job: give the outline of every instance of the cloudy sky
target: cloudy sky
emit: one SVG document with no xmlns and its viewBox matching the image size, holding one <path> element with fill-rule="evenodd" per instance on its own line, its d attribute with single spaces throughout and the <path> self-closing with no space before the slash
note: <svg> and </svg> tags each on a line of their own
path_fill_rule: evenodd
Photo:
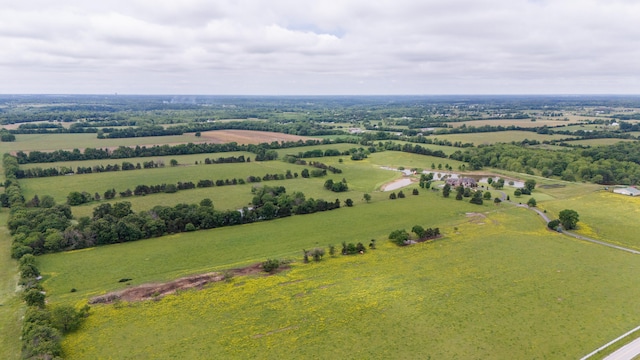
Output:
<svg viewBox="0 0 640 360">
<path fill-rule="evenodd" d="M 336 94 L 640 94 L 640 1 L 632 0 L 217 0 L 112 0 L 98 1 L 76 0 L 0 0 L 0 93 L 239 94 L 295 95 Z"/>
</svg>

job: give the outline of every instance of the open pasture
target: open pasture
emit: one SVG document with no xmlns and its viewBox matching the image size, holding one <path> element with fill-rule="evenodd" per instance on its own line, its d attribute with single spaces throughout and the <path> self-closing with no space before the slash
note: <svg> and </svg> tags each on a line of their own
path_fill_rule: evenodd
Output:
<svg viewBox="0 0 640 360">
<path fill-rule="evenodd" d="M 96 134 L 17 134 L 15 142 L 0 142 L 0 153 L 23 151 L 27 152 L 34 150 L 43 151 L 60 150 L 58 149 L 66 150 L 90 148 L 116 148 L 120 146 L 152 145 L 188 143 L 190 142 L 195 143 L 203 140 L 200 140 L 192 134 L 188 134 L 173 136 L 141 137 L 135 138 L 109 139 L 97 139 Z"/>
<path fill-rule="evenodd" d="M 21 320 L 24 310 L 24 305 L 17 291 L 16 284 L 18 277 L 18 273 L 17 262 L 10 257 L 10 253 L 11 237 L 6 227 L 7 220 L 9 209 L 0 209 L 0 306 L 0 358 L 8 360 L 15 360 L 20 359 L 20 342 Z"/>
<path fill-rule="evenodd" d="M 94 307 L 91 315 L 81 329 L 65 338 L 64 347 L 68 359 L 90 359 L 104 357 L 198 358 L 212 354 L 225 358 L 300 358 L 312 354 L 330 354 L 338 358 L 579 358 L 614 337 L 637 325 L 640 315 L 635 300 L 640 294 L 636 273 L 640 268 L 640 260 L 634 255 L 574 240 L 546 230 L 533 213 L 522 209 L 504 208 L 505 212 L 492 212 L 486 217 L 455 215 L 457 232 L 447 225 L 445 238 L 436 242 L 401 248 L 381 242 L 378 250 L 351 257 L 326 258 L 321 263 L 293 264 L 292 270 L 268 277 L 233 278 L 230 282 L 213 284 L 201 291 L 188 291 L 156 301 Z M 151 266 L 158 249 L 149 247 L 144 261 L 128 243 L 109 259 L 114 262 L 102 272 L 122 269 L 120 256 L 129 260 L 128 270 L 142 262 L 148 271 L 160 272 L 173 265 L 168 262 Z M 43 256 L 42 269 L 53 271 L 78 259 L 76 274 L 80 278 L 87 266 L 78 253 Z M 52 278 L 44 284 L 53 290 L 56 302 L 72 296 L 60 296 Z M 436 211 L 429 211 L 424 223 L 436 224 L 441 220 Z M 100 282 L 91 269 L 87 269 L 88 284 L 95 286 Z M 296 241 L 283 228 L 277 242 Z M 96 258 L 90 254 L 110 249 L 89 250 L 84 255 L 96 260 L 108 257 L 107 252 Z M 331 228 L 338 234 L 348 230 L 339 226 Z M 271 230 L 266 229 L 265 239 L 271 239 Z M 210 255 L 215 246 L 205 246 Z M 120 274 L 111 274 L 113 283 Z M 358 239 L 370 235 L 359 232 Z M 448 203 L 463 205 L 449 198 Z"/>
<path fill-rule="evenodd" d="M 595 146 L 612 145 L 621 142 L 637 141 L 638 140 L 628 139 L 606 138 L 602 138 L 598 139 L 587 139 L 581 140 L 565 141 L 564 144 L 574 145 L 591 146 Z"/>
<path fill-rule="evenodd" d="M 134 189 L 136 185 L 152 185 L 192 181 L 196 183 L 202 179 L 216 180 L 221 179 L 245 178 L 251 175 L 260 176 L 267 174 L 283 174 L 288 170 L 300 174 L 303 169 L 313 169 L 313 167 L 297 165 L 275 160 L 275 161 L 226 164 L 196 165 L 137 170 L 28 179 L 21 180 L 21 185 L 26 199 L 30 199 L 35 195 L 51 194 L 58 203 L 64 203 L 68 194 L 73 191 L 85 191 L 91 194 L 97 193 L 101 195 L 107 190 L 113 188 L 118 192 Z M 361 199 L 364 193 L 373 193 L 384 184 L 397 178 L 401 177 L 401 173 L 382 169 L 382 166 L 403 166 L 407 168 L 430 168 L 431 164 L 444 166 L 448 164 L 455 168 L 462 163 L 453 160 L 393 151 L 386 151 L 372 154 L 366 159 L 359 161 L 350 160 L 349 156 L 316 158 L 307 160 L 316 160 L 343 170 L 341 174 L 328 173 L 326 177 L 305 179 L 301 178 L 281 181 L 269 181 L 263 183 L 272 186 L 284 186 L 290 191 L 302 191 L 307 197 L 322 198 L 326 200 L 351 198 L 355 201 Z M 114 198 L 111 202 L 127 200 L 131 202 L 136 211 L 145 210 L 157 205 L 175 204 L 179 202 L 196 203 L 206 197 L 211 198 L 218 209 L 240 208 L 251 200 L 250 185 L 230 186 L 185 190 L 172 194 L 153 194 L 142 197 Z M 351 190 L 345 193 L 334 193 L 324 189 L 323 184 L 328 178 L 338 182 L 345 177 Z M 75 216 L 89 216 L 98 202 L 72 208 Z M 180 163 L 197 159 L 201 161 L 208 156 L 218 154 L 202 154 L 172 157 Z M 346 147 L 352 144 L 335 144 L 318 146 L 325 149 Z M 296 154 L 308 148 L 281 149 L 280 152 Z M 52 167 L 63 163 L 39 164 Z M 86 161 L 84 167 L 96 161 Z M 344 163 L 338 162 L 341 157 Z"/>
<path fill-rule="evenodd" d="M 336 143 L 334 144 L 325 144 L 309 146 L 298 147 L 277 149 L 275 151 L 277 152 L 280 159 L 287 155 L 292 155 L 296 156 L 300 153 L 304 153 L 308 151 L 320 150 L 324 151 L 329 150 L 347 151 L 354 148 L 357 149 L 363 146 L 358 144 L 346 143 Z M 323 158 L 311 159 L 311 160 L 324 162 L 329 159 L 334 157 L 321 157 Z M 344 159 L 348 159 L 351 157 L 349 155 L 345 155 L 341 157 Z M 313 138 L 313 140 L 318 140 L 317 138 Z M 303 160 L 309 160 L 308 158 Z"/>
<path fill-rule="evenodd" d="M 463 126 L 463 125 L 468 127 L 472 126 L 476 127 L 487 126 L 501 126 L 506 127 L 511 126 L 515 126 L 523 128 L 533 128 L 546 126 L 551 127 L 563 126 L 576 122 L 570 122 L 557 119 L 538 119 L 535 121 L 531 121 L 531 119 L 487 119 L 483 120 L 479 120 L 455 122 L 449 122 L 446 124 L 455 128 Z"/>
<path fill-rule="evenodd" d="M 435 135 L 431 135 L 430 138 L 443 140 L 447 140 L 453 142 L 472 143 L 477 146 L 484 144 L 505 143 L 509 143 L 513 141 L 520 142 L 526 139 L 531 140 L 536 140 L 541 142 L 545 140 L 557 140 L 566 138 L 566 135 L 552 135 L 538 134 L 534 132 L 524 131 L 501 131 L 499 132 L 487 132 L 477 133 L 455 134 Z"/>
<path fill-rule="evenodd" d="M 253 162 L 247 163 L 197 165 L 156 168 L 125 171 L 96 173 L 64 176 L 64 181 L 60 181 L 62 176 L 28 179 L 22 179 L 21 184 L 26 198 L 31 198 L 35 195 L 49 194 L 58 202 L 65 202 L 68 194 L 73 191 L 85 191 L 91 194 L 97 193 L 102 194 L 107 190 L 113 188 L 119 193 L 128 189 L 134 190 L 137 185 L 157 185 L 191 181 L 197 184 L 199 180 L 206 179 L 211 180 L 241 178 L 243 179 L 251 175 L 256 176 L 264 176 L 265 174 L 284 173 L 288 168 L 293 172 L 301 172 L 304 167 L 279 161 L 261 162 Z"/>
<path fill-rule="evenodd" d="M 208 198 L 212 200 L 215 208 L 220 210 L 233 209 L 240 209 L 245 206 L 251 206 L 253 195 L 251 191 L 251 186 L 284 186 L 289 194 L 298 191 L 304 193 L 306 198 L 323 199 L 327 201 L 338 199 L 343 203 L 347 198 L 351 198 L 356 203 L 362 200 L 364 192 L 358 190 L 339 193 L 332 192 L 323 188 L 324 181 L 329 178 L 339 182 L 342 178 L 338 176 L 333 177 L 304 179 L 302 178 L 279 181 L 267 181 L 259 183 L 239 185 L 219 186 L 182 190 L 172 194 L 164 193 L 152 194 L 144 196 L 135 196 L 124 198 L 118 196 L 114 199 L 107 201 L 111 203 L 125 201 L 132 203 L 132 210 L 137 212 L 147 210 L 159 205 L 166 206 L 174 205 L 178 203 L 197 204 L 204 198 Z M 72 207 L 73 217 L 92 216 L 94 207 L 106 201 L 90 203 Z"/>
<path fill-rule="evenodd" d="M 116 164 L 120 166 L 124 162 L 128 162 L 136 165 L 151 161 L 155 163 L 163 163 L 166 167 L 170 167 L 170 162 L 173 158 L 177 161 L 179 166 L 186 166 L 195 165 L 196 161 L 204 165 L 204 161 L 207 157 L 212 160 L 216 160 L 221 157 L 237 157 L 242 156 L 253 159 L 255 154 L 248 152 L 221 152 L 217 153 L 198 154 L 182 155 L 176 155 L 117 159 L 86 160 L 80 161 L 64 161 L 49 163 L 40 163 L 24 164 L 20 165 L 20 169 L 41 168 L 52 168 L 69 167 L 75 170 L 79 167 L 86 167 L 114 165 Z"/>
<path fill-rule="evenodd" d="M 555 130 L 568 131 L 574 132 L 579 130 L 586 131 L 601 131 L 606 128 L 602 125 L 594 124 L 573 124 L 575 125 L 571 125 Z"/>
<path fill-rule="evenodd" d="M 213 143 L 226 143 L 235 142 L 239 144 L 253 144 L 266 143 L 287 141 L 310 140 L 314 138 L 280 133 L 262 131 L 240 130 L 216 130 L 214 131 L 201 132 L 201 139 Z"/>
<path fill-rule="evenodd" d="M 369 243 L 370 239 L 376 239 L 382 244 L 391 231 L 403 228 L 409 230 L 418 223 L 425 227 L 439 227 L 445 235 L 453 233 L 452 226 L 469 220 L 464 215 L 469 212 L 493 210 L 493 203 L 480 206 L 444 198 L 438 193 L 425 192 L 419 196 L 408 195 L 403 199 L 366 202 L 357 200 L 353 207 L 306 215 L 298 215 L 271 221 L 185 233 L 127 243 L 46 255 L 38 257 L 38 265 L 45 276 L 44 285 L 52 301 L 78 300 L 126 286 L 117 281 L 122 278 L 133 278 L 132 284 L 173 279 L 177 277 L 242 266 L 272 258 L 300 258 L 302 249 L 332 244 L 339 246 L 343 241 Z M 70 293 L 70 288 L 76 288 L 77 292 Z"/>
<path fill-rule="evenodd" d="M 426 148 L 436 151 L 434 150 L 439 150 L 446 154 L 447 155 L 453 154 L 456 150 L 460 150 L 460 148 L 455 147 L 451 146 L 447 146 L 432 144 L 424 144 L 412 143 L 404 141 L 395 140 L 392 142 L 397 143 L 402 145 L 406 144 L 410 144 L 413 146 L 418 145 L 424 148 Z M 383 144 L 387 141 L 380 141 L 375 144 L 379 146 L 379 143 L 383 143 Z"/>
<path fill-rule="evenodd" d="M 568 198 L 557 201 L 549 201 L 544 203 L 543 207 L 556 216 L 562 209 L 572 209 L 578 212 L 580 219 L 576 233 L 628 247 L 640 250 L 640 240 L 637 235 L 640 231 L 640 224 L 637 220 L 640 216 L 640 198 L 621 195 L 602 190 Z"/>
</svg>

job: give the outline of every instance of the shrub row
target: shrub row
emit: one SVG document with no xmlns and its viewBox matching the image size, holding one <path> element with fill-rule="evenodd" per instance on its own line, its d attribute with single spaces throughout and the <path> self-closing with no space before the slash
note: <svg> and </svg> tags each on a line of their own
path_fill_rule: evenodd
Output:
<svg viewBox="0 0 640 360">
<path fill-rule="evenodd" d="M 23 298 L 27 306 L 23 321 L 21 335 L 23 359 L 52 359 L 62 356 L 61 339 L 62 335 L 76 330 L 88 315 L 90 307 L 86 304 L 80 311 L 69 305 L 59 305 L 52 308 L 48 307 L 45 302 L 45 294 L 41 285 L 38 281 L 40 277 L 40 272 L 36 265 L 36 258 L 30 254 L 25 254 L 19 259 L 20 283 L 23 287 Z"/>
</svg>

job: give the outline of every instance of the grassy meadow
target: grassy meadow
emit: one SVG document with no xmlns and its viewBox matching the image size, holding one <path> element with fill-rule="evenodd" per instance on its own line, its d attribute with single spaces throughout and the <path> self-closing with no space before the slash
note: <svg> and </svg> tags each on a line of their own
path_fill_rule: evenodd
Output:
<svg viewBox="0 0 640 360">
<path fill-rule="evenodd" d="M 184 291 L 157 301 L 95 306 L 81 329 L 65 337 L 63 345 L 67 359 L 123 358 L 203 358 L 215 353 L 217 358 L 399 358 L 578 358 L 637 325 L 640 318 L 638 307 L 640 256 L 577 240 L 546 229 L 543 220 L 532 211 L 487 200 L 481 207 L 421 188 L 418 196 L 409 195 L 418 184 L 403 188 L 406 198 L 389 200 L 389 193 L 380 191 L 380 186 L 402 177 L 400 172 L 380 167 L 431 169 L 431 164 L 458 168 L 463 162 L 387 150 L 356 162 L 345 156 L 311 159 L 342 169 L 344 173 L 317 178 L 268 181 L 259 184 L 286 187 L 287 192 L 301 191 L 309 198 L 354 199 L 354 207 L 251 224 L 170 235 L 147 240 L 39 256 L 38 261 L 49 303 L 81 305 L 94 296 L 146 283 L 168 281 L 184 276 L 241 267 L 273 258 L 294 260 L 290 269 L 272 276 L 235 277 L 231 281 L 209 285 L 200 291 Z M 62 204 L 71 191 L 99 192 L 114 188 L 119 192 L 136 186 L 190 181 L 241 178 L 313 168 L 278 161 L 229 164 L 193 165 L 206 159 L 253 153 L 220 153 L 149 158 L 39 164 L 25 167 L 79 166 L 163 160 L 168 165 L 163 168 L 20 180 L 25 199 L 49 194 Z M 640 250 L 636 220 L 640 200 L 600 191 L 601 186 L 575 183 L 501 171 L 495 172 L 516 179 L 533 178 L 539 183 L 532 196 L 552 218 L 564 209 L 575 209 L 580 215 L 578 233 Z M 216 209 L 237 209 L 251 202 L 250 184 L 178 191 L 174 193 L 111 199 L 131 202 L 135 211 L 211 198 Z M 0 284 L 0 328 L 3 334 L 19 334 L 22 306 L 15 294 L 16 266 L 9 258 L 10 237 L 0 228 L 2 262 Z M 367 244 L 374 238 L 379 248 L 358 256 L 326 256 L 321 263 L 302 264 L 302 250 L 349 242 Z M 386 240 L 390 231 L 416 226 L 439 227 L 444 236 L 437 241 L 399 248 Z M 556 138 L 529 132 L 507 132 L 443 135 L 437 138 L 478 144 Z M 0 143 L 0 150 L 69 148 L 70 135 L 18 135 L 16 143 Z M 116 146 L 143 140 L 159 144 L 178 137 L 96 140 L 94 134 L 73 134 L 74 147 Z M 317 149 L 349 150 L 358 144 L 336 144 L 278 150 L 280 156 Z M 15 359 L 18 336 L 2 336 L 0 347 L 1 358 Z M 347 179 L 349 192 L 332 193 L 321 186 L 328 178 L 337 181 Z M 97 202 L 71 208 L 75 217 L 90 216 Z M 526 203 L 530 196 L 513 197 L 514 187 L 504 187 L 512 201 Z M 450 153 L 456 148 L 420 145 Z M 363 200 L 364 193 L 373 195 L 370 204 Z M 176 159 L 181 166 L 169 167 L 170 159 Z M 7 212 L 2 212 L 0 222 L 6 223 Z M 118 282 L 121 278 L 133 279 L 127 284 Z M 99 145 L 108 140 L 116 145 Z"/>
<path fill-rule="evenodd" d="M 237 277 L 226 283 L 213 284 L 200 291 L 188 291 L 156 301 L 126 304 L 94 306 L 91 315 L 79 331 L 66 337 L 63 344 L 68 359 L 92 359 L 107 356 L 118 358 L 199 358 L 213 354 L 222 358 L 299 358 L 308 356 L 373 359 L 406 358 L 577 358 L 636 325 L 639 313 L 635 300 L 640 294 L 636 273 L 640 268 L 640 259 L 630 254 L 577 241 L 545 230 L 532 212 L 504 206 L 501 211 L 490 210 L 486 218 L 455 217 L 457 231 L 447 225 L 445 237 L 438 241 L 400 248 L 381 241 L 378 250 L 351 257 L 328 257 L 320 263 L 294 263 L 291 270 L 272 276 Z M 67 254 L 42 257 L 43 269 L 60 269 L 53 259 Z M 146 266 L 147 271 L 161 272 L 160 267 Z M 82 273 L 86 268 L 80 263 L 77 273 Z M 52 295 L 57 302 L 64 298 L 60 295 Z M 56 289 L 49 279 L 44 285 Z M 125 257 L 132 251 L 120 251 Z M 375 203 L 360 208 L 374 208 Z M 449 198 L 448 203 L 460 204 Z"/>
<path fill-rule="evenodd" d="M 522 128 L 530 128 L 546 126 L 552 127 L 563 126 L 570 124 L 568 121 L 547 119 L 539 119 L 535 121 L 531 121 L 531 119 L 489 119 L 485 120 L 478 120 L 454 122 L 446 123 L 455 128 L 460 127 L 464 125 L 468 127 L 471 126 L 477 127 L 486 126 L 501 126 L 505 127 L 512 126 L 516 126 Z"/>
<path fill-rule="evenodd" d="M 332 244 L 339 246 L 343 241 L 368 243 L 372 239 L 382 242 L 391 231 L 404 228 L 410 230 L 416 223 L 425 227 L 440 227 L 443 233 L 450 233 L 453 225 L 466 220 L 466 212 L 493 210 L 494 206 L 487 204 L 480 206 L 444 198 L 435 193 L 430 192 L 416 196 L 408 195 L 406 199 L 372 201 L 368 204 L 359 200 L 354 207 L 307 215 L 299 215 L 272 221 L 179 234 L 135 242 L 39 256 L 39 264 L 44 274 L 44 284 L 52 301 L 69 300 L 79 300 L 125 286 L 117 281 L 122 278 L 133 278 L 132 284 L 173 279 L 181 276 L 241 266 L 263 261 L 267 258 L 299 258 L 303 248 L 310 248 Z M 77 292 L 69 292 L 71 288 L 76 288 Z"/>
<path fill-rule="evenodd" d="M 144 145 L 149 146 L 159 144 L 173 144 L 193 142 L 197 142 L 199 139 L 192 134 L 187 134 L 175 136 L 141 137 L 133 138 L 111 139 L 97 139 L 97 134 L 17 134 L 15 142 L 0 142 L 0 152 L 2 153 L 19 151 L 20 150 L 26 151 L 37 150 L 41 151 L 63 149 L 71 150 L 75 148 L 82 149 L 89 147 L 94 148 L 107 148 L 111 147 Z"/>
<path fill-rule="evenodd" d="M 200 164 L 209 154 L 176 156 L 163 158 L 167 165 L 171 159 L 176 159 L 183 166 L 136 170 L 75 175 L 60 177 L 53 177 L 26 179 L 20 180 L 25 197 L 29 199 L 36 195 L 49 194 L 58 202 L 64 203 L 68 194 L 73 191 L 85 191 L 91 194 L 97 193 L 101 195 L 107 190 L 113 188 L 118 192 L 134 189 L 137 184 L 151 185 L 192 181 L 196 183 L 202 179 L 246 179 L 249 175 L 262 176 L 268 173 L 284 174 L 288 170 L 300 174 L 303 169 L 313 167 L 291 164 L 281 161 L 256 162 L 231 164 L 193 165 L 197 159 Z M 463 163 L 447 159 L 393 151 L 386 151 L 372 154 L 366 159 L 359 161 L 350 160 L 349 156 L 313 158 L 307 161 L 319 161 L 343 170 L 341 174 L 330 174 L 321 178 L 301 178 L 279 181 L 269 181 L 263 183 L 274 186 L 284 186 L 290 191 L 302 191 L 307 197 L 322 198 L 327 200 L 352 198 L 354 200 L 362 199 L 363 193 L 373 193 L 384 184 L 400 177 L 401 173 L 381 169 L 382 166 L 429 169 L 432 164 L 456 168 Z M 180 191 L 175 194 L 154 194 L 141 197 L 134 196 L 125 199 L 118 196 L 110 202 L 127 200 L 131 202 L 135 210 L 145 210 L 159 204 L 183 202 L 188 203 L 196 203 L 205 198 L 211 198 L 218 209 L 240 208 L 251 201 L 250 184 L 242 185 L 193 189 Z M 341 180 L 346 178 L 351 191 L 346 193 L 335 193 L 325 190 L 322 185 L 326 179 Z M 98 202 L 95 202 L 72 208 L 75 216 L 89 216 Z M 102 164 L 115 163 L 103 160 L 99 162 L 93 161 L 52 163 L 47 166 L 91 166 L 98 163 Z M 346 150 L 349 144 L 320 145 L 312 148 Z M 294 154 L 306 148 L 292 148 L 280 150 L 284 154 Z M 247 153 L 227 153 L 235 156 Z M 216 157 L 221 154 L 210 154 Z"/>
<path fill-rule="evenodd" d="M 252 153 L 239 151 L 240 152 L 230 152 L 203 154 L 196 154 L 172 156 L 139 157 L 135 158 L 119 159 L 84 160 L 82 161 L 65 161 L 49 163 L 44 163 L 24 164 L 20 165 L 20 169 L 41 168 L 47 168 L 54 167 L 59 168 L 64 166 L 71 168 L 75 171 L 79 167 L 105 166 L 118 164 L 119 166 L 124 162 L 128 162 L 135 165 L 139 163 L 141 166 L 145 162 L 153 161 L 157 163 L 163 162 L 167 168 L 170 166 L 170 161 L 173 159 L 177 160 L 179 166 L 185 166 L 194 165 L 196 161 L 200 164 L 207 158 L 215 160 L 221 157 L 225 158 L 234 156 L 236 157 L 240 156 L 249 157 L 253 160 L 255 154 Z"/>
<path fill-rule="evenodd" d="M 0 358 L 8 360 L 20 359 L 20 341 L 21 319 L 24 310 L 24 306 L 17 290 L 18 269 L 15 260 L 11 259 L 10 254 L 11 237 L 6 227 L 8 215 L 8 210 L 2 209 L 0 212 L 0 317 Z"/>
<path fill-rule="evenodd" d="M 640 250 L 640 239 L 636 236 L 640 231 L 640 224 L 638 220 L 640 213 L 640 198 L 621 195 L 602 190 L 583 194 L 559 201 L 544 202 L 544 208 L 556 215 L 563 209 L 572 209 L 578 212 L 580 219 L 576 233 L 635 249 Z"/>
<path fill-rule="evenodd" d="M 563 142 L 570 145 L 596 146 L 609 145 L 617 144 L 615 143 L 624 142 L 635 141 L 637 140 L 628 139 L 606 138 L 600 139 L 594 139 L 576 140 Z"/>
<path fill-rule="evenodd" d="M 513 141 L 519 142 L 526 139 L 531 140 L 536 140 L 541 142 L 545 140 L 557 140 L 566 138 L 566 135 L 554 135 L 538 134 L 534 132 L 524 131 L 503 131 L 499 132 L 474 133 L 460 134 L 432 135 L 434 139 L 447 140 L 453 142 L 472 143 L 476 146 L 484 144 L 505 143 L 509 143 Z"/>
</svg>

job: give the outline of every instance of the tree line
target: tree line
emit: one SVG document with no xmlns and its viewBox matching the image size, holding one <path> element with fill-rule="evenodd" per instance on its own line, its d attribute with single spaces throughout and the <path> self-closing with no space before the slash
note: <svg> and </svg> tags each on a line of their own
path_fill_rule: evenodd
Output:
<svg viewBox="0 0 640 360">
<path fill-rule="evenodd" d="M 36 258 L 31 254 L 26 254 L 19 258 L 20 284 L 23 288 L 22 297 L 27 306 L 23 319 L 21 334 L 22 354 L 24 359 L 54 359 L 62 356 L 61 340 L 63 335 L 77 329 L 88 315 L 90 307 L 86 304 L 82 309 L 77 309 L 70 305 L 61 305 L 51 306 L 47 305 L 45 300 L 46 296 L 43 287 L 39 282 L 40 272 L 36 264 Z"/>
<path fill-rule="evenodd" d="M 159 136 L 183 135 L 184 133 L 220 130 L 248 130 L 274 132 L 304 136 L 345 135 L 344 131 L 336 129 L 330 129 L 312 121 L 297 121 L 285 122 L 245 120 L 241 121 L 217 122 L 195 122 L 169 127 L 147 124 L 141 126 L 122 128 L 104 127 L 99 130 L 95 127 L 79 126 L 67 128 L 57 124 L 48 124 L 42 125 L 36 124 L 8 131 L 13 134 L 78 133 L 97 133 L 98 139 L 111 138 L 125 138 Z"/>
<path fill-rule="evenodd" d="M 640 164 L 638 164 L 637 152 L 640 148 L 640 144 L 634 143 L 626 143 L 585 150 L 575 149 L 564 151 L 551 151 L 510 144 L 498 144 L 459 151 L 452 154 L 450 158 L 457 160 L 468 162 L 472 170 L 477 170 L 486 166 L 534 175 L 536 170 L 544 177 L 557 177 L 567 181 L 588 181 L 600 184 L 628 184 L 632 185 L 640 183 Z"/>
<path fill-rule="evenodd" d="M 252 207 L 246 206 L 239 210 L 215 210 L 211 200 L 205 198 L 198 204 L 178 204 L 174 206 L 166 206 L 158 205 L 147 211 L 133 212 L 130 202 L 103 203 L 94 208 L 92 217 L 83 217 L 72 223 L 69 205 L 54 205 L 50 207 L 22 207 L 13 209 L 11 218 L 8 223 L 8 228 L 13 236 L 12 255 L 16 260 L 27 254 L 41 254 L 132 241 L 183 232 L 237 225 L 296 215 L 308 214 L 340 208 L 340 200 L 330 202 L 320 199 L 306 198 L 302 192 L 287 193 L 285 187 L 252 187 Z"/>
<path fill-rule="evenodd" d="M 77 174 L 75 175 L 98 173 L 109 172 L 126 171 L 164 167 L 164 161 L 160 160 L 150 160 L 135 164 L 125 161 L 120 164 L 95 165 L 93 166 L 79 166 L 75 169 L 66 166 L 46 168 L 37 167 L 26 169 L 18 169 L 15 174 L 18 179 L 27 178 L 36 178 L 58 176 Z M 250 158 L 240 155 L 241 156 L 221 157 L 215 159 L 205 158 L 202 164 L 242 163 L 250 161 Z M 177 166 L 177 160 L 174 164 L 172 159 L 172 165 Z"/>
<path fill-rule="evenodd" d="M 276 142 L 244 145 L 233 142 L 222 144 L 207 143 L 167 145 L 140 146 L 132 147 L 120 146 L 116 149 L 100 148 L 86 148 L 82 151 L 78 149 L 68 150 L 58 150 L 50 152 L 34 151 L 27 152 L 19 151 L 15 155 L 19 164 L 44 163 L 52 162 L 118 159 L 141 157 L 154 157 L 213 153 L 236 152 L 244 151 L 256 154 L 265 153 L 269 150 L 273 150 L 297 147 L 333 144 L 338 143 L 357 143 L 352 139 L 324 139 L 320 140 L 303 140 L 284 142 Z"/>
<path fill-rule="evenodd" d="M 191 181 L 179 182 L 177 184 L 167 183 L 152 185 L 146 185 L 142 184 L 136 185 L 133 191 L 129 188 L 123 191 L 118 192 L 114 189 L 109 189 L 104 192 L 102 198 L 109 200 L 115 198 L 117 194 L 123 198 L 134 196 L 143 196 L 160 193 L 174 193 L 181 190 L 186 190 L 198 188 L 219 187 L 223 186 L 242 185 L 248 183 L 258 183 L 264 181 L 269 181 L 291 179 L 298 178 L 300 175 L 296 172 L 292 172 L 288 169 L 285 174 L 280 173 L 266 174 L 262 176 L 249 176 L 245 179 L 239 178 L 213 180 L 207 179 L 202 179 L 195 183 Z M 85 191 L 71 191 L 67 197 L 67 205 L 74 206 L 101 200 L 100 194 L 96 193 L 92 195 Z M 326 175 L 322 170 L 319 173 L 309 173 L 308 169 L 302 169 L 302 178 L 308 178 L 313 174 L 313 178 Z"/>
</svg>

